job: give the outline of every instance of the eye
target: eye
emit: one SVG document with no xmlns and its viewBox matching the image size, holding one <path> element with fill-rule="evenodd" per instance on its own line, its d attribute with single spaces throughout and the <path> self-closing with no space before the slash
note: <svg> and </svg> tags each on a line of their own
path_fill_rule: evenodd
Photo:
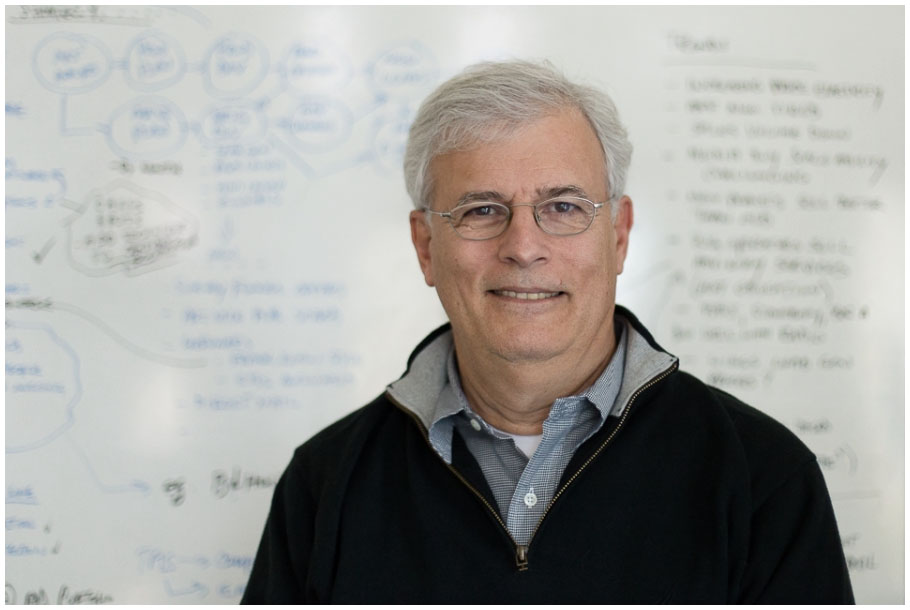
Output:
<svg viewBox="0 0 910 610">
<path fill-rule="evenodd" d="M 466 204 L 453 210 L 454 218 L 459 222 L 467 223 L 490 222 L 500 222 L 508 217 L 508 208 L 502 205 L 490 202 L 476 202 L 478 203 Z"/>
<path fill-rule="evenodd" d="M 560 200 L 553 203 L 555 211 L 562 213 L 569 213 L 577 211 L 580 209 L 577 205 L 570 201 L 566 201 Z"/>
<path fill-rule="evenodd" d="M 568 215 L 583 214 L 585 210 L 580 203 L 569 199 L 555 199 L 543 203 L 540 212 L 545 215 L 556 215 L 561 216 Z"/>
<path fill-rule="evenodd" d="M 494 206 L 488 205 L 482 205 L 465 210 L 464 215 L 466 217 L 483 217 L 495 215 L 500 212 Z"/>
</svg>

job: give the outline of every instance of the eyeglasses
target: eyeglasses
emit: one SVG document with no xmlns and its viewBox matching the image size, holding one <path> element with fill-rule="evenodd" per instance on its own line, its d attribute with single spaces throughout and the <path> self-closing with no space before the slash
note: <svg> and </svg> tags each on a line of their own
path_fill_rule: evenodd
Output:
<svg viewBox="0 0 910 610">
<path fill-rule="evenodd" d="M 609 202 L 596 203 L 584 198 L 572 196 L 562 196 L 545 200 L 535 204 L 515 204 L 510 206 L 495 202 L 479 201 L 462 204 L 447 212 L 440 212 L 425 208 L 426 212 L 446 218 L 458 235 L 465 239 L 478 241 L 495 238 L 503 233 L 511 220 L 513 207 L 533 207 L 536 223 L 545 233 L 563 236 L 575 235 L 583 232 L 591 226 L 598 210 Z"/>
</svg>

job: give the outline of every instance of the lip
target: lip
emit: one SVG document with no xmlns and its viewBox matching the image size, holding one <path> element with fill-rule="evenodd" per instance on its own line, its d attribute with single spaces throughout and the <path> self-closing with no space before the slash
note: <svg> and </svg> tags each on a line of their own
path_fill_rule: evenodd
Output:
<svg viewBox="0 0 910 610">
<path fill-rule="evenodd" d="M 543 288 L 518 288 L 504 287 L 487 291 L 494 296 L 514 301 L 529 302 L 527 303 L 536 302 L 549 301 L 565 294 L 562 290 L 551 290 Z"/>
</svg>

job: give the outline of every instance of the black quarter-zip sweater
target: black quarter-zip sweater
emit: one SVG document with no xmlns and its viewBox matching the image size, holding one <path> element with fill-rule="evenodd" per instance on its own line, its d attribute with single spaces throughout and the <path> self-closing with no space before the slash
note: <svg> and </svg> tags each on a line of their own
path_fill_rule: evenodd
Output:
<svg viewBox="0 0 910 610">
<path fill-rule="evenodd" d="M 298 449 L 278 484 L 243 603 L 850 603 L 854 601 L 829 495 L 815 457 L 790 431 L 764 414 L 676 369 L 675 362 L 624 394 L 629 401 L 622 418 L 612 418 L 578 450 L 565 471 L 556 495 L 527 547 L 518 547 L 508 534 L 480 468 L 456 432 L 451 466 L 429 446 L 425 422 L 390 391 L 316 435 Z M 617 311 L 645 349 L 667 356 L 633 315 L 618 306 Z M 410 358 L 408 377 L 420 353 L 449 330 L 444 326 L 425 340 Z"/>
</svg>

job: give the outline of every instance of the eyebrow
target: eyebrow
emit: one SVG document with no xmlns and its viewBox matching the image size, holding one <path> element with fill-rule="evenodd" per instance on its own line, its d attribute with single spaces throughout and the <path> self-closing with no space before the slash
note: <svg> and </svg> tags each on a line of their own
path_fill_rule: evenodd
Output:
<svg viewBox="0 0 910 610">
<path fill-rule="evenodd" d="M 456 206 L 478 201 L 482 201 L 505 202 L 504 198 L 498 191 L 475 191 L 466 193 L 456 202 Z"/>
<path fill-rule="evenodd" d="M 540 199 L 545 199 L 567 195 L 572 195 L 587 198 L 587 194 L 585 190 L 579 186 L 573 185 L 561 185 L 536 190 Z"/>
<path fill-rule="evenodd" d="M 587 198 L 586 191 L 579 186 L 573 185 L 557 185 L 559 186 L 541 187 L 536 190 L 538 200 L 542 201 L 548 199 L 565 195 L 572 195 Z M 506 203 L 507 201 L 503 195 L 497 191 L 474 191 L 463 194 L 455 205 L 460 205 L 480 201 L 491 201 L 495 202 Z"/>
</svg>

